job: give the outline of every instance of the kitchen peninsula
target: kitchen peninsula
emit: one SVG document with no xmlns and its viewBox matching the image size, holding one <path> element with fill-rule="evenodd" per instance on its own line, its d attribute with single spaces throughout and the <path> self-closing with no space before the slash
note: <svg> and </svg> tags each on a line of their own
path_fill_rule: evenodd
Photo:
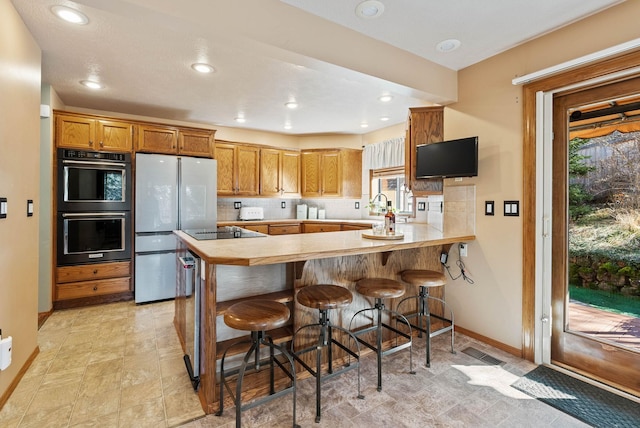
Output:
<svg viewBox="0 0 640 428">
<path fill-rule="evenodd" d="M 231 304 L 257 295 L 289 304 L 292 310 L 291 325 L 273 333 L 275 342 L 291 341 L 292 331 L 309 322 L 316 322 L 317 314 L 295 303 L 295 292 L 303 287 L 323 283 L 344 286 L 353 292 L 353 304 L 346 310 L 336 314 L 333 323 L 345 325 L 357 310 L 372 305 L 354 291 L 355 281 L 365 277 L 383 277 L 399 279 L 399 272 L 406 269 L 426 269 L 441 270 L 440 254 L 455 243 L 475 240 L 474 234 L 467 231 L 448 231 L 444 233 L 426 224 L 398 224 L 397 232 L 403 235 L 402 239 L 392 240 L 369 239 L 362 236 L 372 230 L 357 230 L 321 233 L 269 236 L 251 239 L 197 240 L 181 231 L 174 231 L 180 242 L 179 253 L 186 254 L 187 249 L 199 256 L 204 264 L 201 324 L 200 397 L 205 412 L 214 413 L 217 409 L 216 364 L 225 348 L 238 338 L 225 331 L 221 316 Z M 186 300 L 180 291 L 176 300 L 176 327 L 184 346 Z"/>
</svg>

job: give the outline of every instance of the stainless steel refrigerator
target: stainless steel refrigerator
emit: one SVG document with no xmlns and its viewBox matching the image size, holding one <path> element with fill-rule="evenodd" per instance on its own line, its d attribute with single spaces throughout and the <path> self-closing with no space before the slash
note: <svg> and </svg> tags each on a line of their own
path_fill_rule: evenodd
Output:
<svg viewBox="0 0 640 428">
<path fill-rule="evenodd" d="M 143 303 L 174 298 L 176 294 L 176 237 L 171 231 L 181 229 L 215 228 L 217 220 L 217 162 L 212 159 L 195 158 L 154 154 L 136 154 L 135 163 L 135 303 Z"/>
</svg>

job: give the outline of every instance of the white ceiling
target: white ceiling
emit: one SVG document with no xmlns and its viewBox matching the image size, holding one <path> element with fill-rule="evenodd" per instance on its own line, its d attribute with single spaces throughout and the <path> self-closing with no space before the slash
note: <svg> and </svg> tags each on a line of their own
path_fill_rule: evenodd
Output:
<svg viewBox="0 0 640 428">
<path fill-rule="evenodd" d="M 42 83 L 50 83 L 67 106 L 226 126 L 294 134 L 351 133 L 360 134 L 405 121 L 407 108 L 456 101 L 456 71 L 620 2 L 622 0 L 383 0 L 385 12 L 377 19 L 362 19 L 353 13 L 360 0 L 11 0 L 43 51 Z M 89 18 L 89 24 L 75 27 L 56 18 L 49 9 L 58 3 L 83 11 Z M 444 54 L 435 50 L 436 43 L 452 37 L 463 42 L 458 50 Z M 195 62 L 208 62 L 218 70 L 209 76 L 196 73 L 189 66 Z M 78 83 L 89 78 L 103 83 L 104 89 L 89 90 Z M 291 111 L 283 105 L 294 98 L 300 107 Z M 377 100 L 382 93 L 394 96 L 387 104 Z M 233 119 L 244 114 L 246 122 L 240 125 Z M 291 124 L 291 130 L 283 129 L 286 122 Z"/>
</svg>

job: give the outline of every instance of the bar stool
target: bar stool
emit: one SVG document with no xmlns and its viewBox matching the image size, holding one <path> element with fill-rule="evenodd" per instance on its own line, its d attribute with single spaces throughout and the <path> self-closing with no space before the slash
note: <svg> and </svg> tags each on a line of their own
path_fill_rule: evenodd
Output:
<svg viewBox="0 0 640 428">
<path fill-rule="evenodd" d="M 286 305 L 278 302 L 267 300 L 252 300 L 237 303 L 228 308 L 224 316 L 224 321 L 227 326 L 236 329 L 251 332 L 251 338 L 235 343 L 225 350 L 221 362 L 221 372 L 219 410 L 216 415 L 222 415 L 224 408 L 224 389 L 226 388 L 234 400 L 236 411 L 236 427 L 241 428 L 241 415 L 242 411 L 252 408 L 290 392 L 293 394 L 293 428 L 297 427 L 296 422 L 296 379 L 294 362 L 290 354 L 282 347 L 273 343 L 272 338 L 265 332 L 284 325 L 290 319 L 290 312 Z M 261 344 L 269 348 L 270 388 L 270 395 L 255 399 L 243 405 L 241 397 L 242 391 L 242 384 L 246 371 L 251 369 L 260 370 L 260 348 Z M 224 368 L 227 352 L 236 345 L 251 343 L 240 367 L 226 372 Z M 291 379 L 291 385 L 277 392 L 274 386 L 274 362 Z M 226 378 L 237 374 L 235 395 L 227 383 Z M 286 357 L 290 366 L 290 371 L 275 356 L 276 350 Z M 252 355 L 254 355 L 254 364 L 249 364 Z"/>
<path fill-rule="evenodd" d="M 412 341 L 411 326 L 406 318 L 400 313 L 386 308 L 382 299 L 402 297 L 405 293 L 405 286 L 399 282 L 391 279 L 383 278 L 365 278 L 356 282 L 356 291 L 363 296 L 376 299 L 374 307 L 362 309 L 355 313 L 351 319 L 349 328 L 357 338 L 359 342 L 377 353 L 377 390 L 382 391 L 382 357 L 393 353 L 409 347 L 409 373 L 414 374 L 412 363 Z M 377 315 L 377 322 L 373 323 L 373 316 L 371 326 L 354 331 L 352 327 L 354 319 L 360 314 L 366 311 L 374 311 Z M 383 313 L 387 313 L 392 318 L 401 318 L 403 322 L 409 326 L 409 334 L 403 332 L 383 322 L 382 317 Z M 383 328 L 396 333 L 396 343 L 389 348 L 383 351 L 382 347 L 383 337 Z M 375 331 L 376 335 L 376 344 L 374 345 L 360 338 L 359 336 L 370 331 Z M 397 341 L 398 336 L 404 337 L 407 341 L 399 344 Z"/>
<path fill-rule="evenodd" d="M 418 330 L 420 338 L 425 332 L 426 340 L 426 366 L 430 368 L 431 338 L 450 331 L 451 333 L 451 352 L 455 355 L 454 346 L 454 319 L 453 312 L 444 300 L 430 295 L 428 289 L 436 287 L 443 287 L 446 283 L 446 278 L 444 274 L 438 271 L 426 270 L 406 270 L 401 273 L 401 278 L 405 282 L 419 288 L 419 292 L 417 295 L 404 298 L 397 305 L 396 310 L 401 313 L 401 307 L 405 301 L 416 300 L 416 304 L 417 312 L 406 315 L 406 319 L 417 318 L 417 324 L 411 324 L 410 326 Z M 443 315 L 432 314 L 429 307 L 429 299 L 440 302 L 442 306 Z M 431 316 L 448 324 L 441 328 L 431 331 Z M 449 318 L 444 317 L 447 309 L 449 313 Z M 426 321 L 423 325 L 423 319 Z"/>
<path fill-rule="evenodd" d="M 327 284 L 318 284 L 302 288 L 297 294 L 297 300 L 302 306 L 319 310 L 319 322 L 302 326 L 294 334 L 291 347 L 293 356 L 316 380 L 316 415 L 315 422 L 320 422 L 321 416 L 321 382 L 354 368 L 358 370 L 358 398 L 364 398 L 360 391 L 360 366 L 359 362 L 360 350 L 357 338 L 348 330 L 330 323 L 328 312 L 332 309 L 339 309 L 347 306 L 353 301 L 352 293 L 344 287 Z M 296 337 L 303 329 L 320 327 L 320 331 L 317 343 L 297 351 L 294 350 Z M 349 355 L 349 362 L 339 370 L 334 371 L 332 345 L 339 347 Z M 333 330 L 338 330 L 348 335 L 348 338 L 353 340 L 356 347 L 355 351 L 333 337 Z M 316 365 L 315 370 L 300 357 L 312 351 L 316 351 Z M 322 349 L 326 349 L 328 365 L 327 373 L 322 374 Z M 356 363 L 351 365 L 351 357 L 356 358 Z"/>
</svg>

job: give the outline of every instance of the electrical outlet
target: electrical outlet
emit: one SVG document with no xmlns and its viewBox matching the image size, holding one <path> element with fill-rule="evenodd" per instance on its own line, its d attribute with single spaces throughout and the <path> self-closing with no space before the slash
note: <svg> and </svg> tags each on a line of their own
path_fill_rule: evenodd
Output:
<svg viewBox="0 0 640 428">
<path fill-rule="evenodd" d="M 281 207 L 282 209 L 286 209 L 286 201 L 281 201 Z"/>
<path fill-rule="evenodd" d="M 237 201 L 235 202 L 234 203 L 234 209 L 240 209 L 242 205 L 242 203 L 238 201 Z"/>
<path fill-rule="evenodd" d="M 356 211 L 358 209 L 360 209 L 360 202 L 356 201 L 355 203 L 355 207 Z"/>
<path fill-rule="evenodd" d="M 466 243 L 460 243 L 459 246 L 460 257 L 467 257 L 468 253 L 468 244 Z"/>
</svg>

